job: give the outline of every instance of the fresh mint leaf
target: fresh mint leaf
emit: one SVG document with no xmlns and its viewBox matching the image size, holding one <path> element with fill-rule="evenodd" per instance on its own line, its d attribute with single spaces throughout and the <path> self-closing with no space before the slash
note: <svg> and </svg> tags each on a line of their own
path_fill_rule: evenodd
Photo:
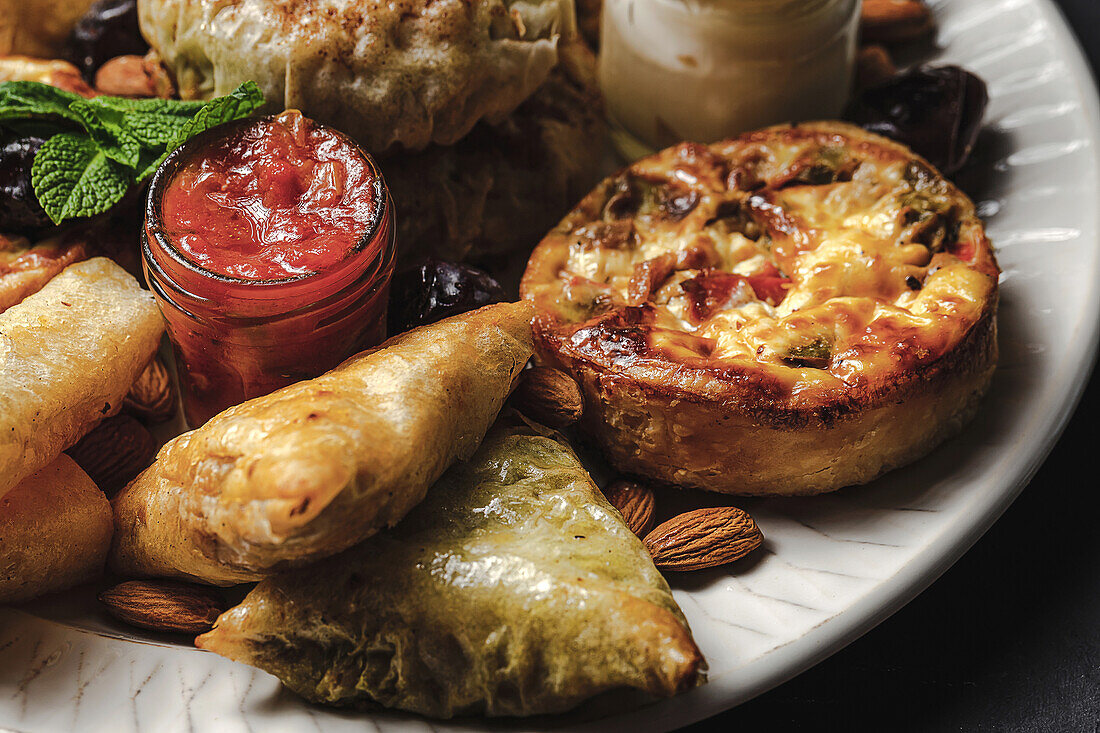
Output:
<svg viewBox="0 0 1100 733">
<path fill-rule="evenodd" d="M 82 99 L 71 102 L 69 109 L 80 118 L 83 126 L 94 142 L 105 155 L 115 161 L 131 168 L 137 167 L 142 145 L 128 130 L 121 113 L 96 107 Z"/>
<path fill-rule="evenodd" d="M 130 134 L 147 146 L 162 149 L 174 142 L 188 123 L 190 118 L 164 114 L 156 114 L 134 113 L 127 116 L 124 121 L 124 125 Z"/>
<path fill-rule="evenodd" d="M 51 138 L 36 154 L 31 173 L 32 184 L 37 198 L 55 225 L 72 218 L 92 216 L 107 211 L 123 197 L 133 182 L 133 170 L 108 157 L 89 137 L 75 133 L 62 133 Z"/>
<path fill-rule="evenodd" d="M 143 99 L 134 99 L 102 96 L 87 100 L 90 105 L 99 108 L 124 113 L 138 113 L 165 114 L 190 118 L 206 105 L 207 101 L 197 100 L 186 101 L 180 100 L 155 98 Z"/>
<path fill-rule="evenodd" d="M 148 148 L 139 163 L 138 171 L 135 177 L 135 181 L 140 182 L 153 175 L 170 153 L 166 151 L 159 154 L 151 154 Z"/>
<path fill-rule="evenodd" d="M 0 121 L 35 119 L 56 117 L 81 125 L 81 120 L 68 108 L 72 102 L 84 99 L 78 95 L 40 82 L 13 81 L 0 84 Z"/>
<path fill-rule="evenodd" d="M 145 146 L 162 148 L 175 140 L 183 128 L 207 103 L 202 101 L 187 101 L 156 99 L 128 99 L 113 97 L 99 97 L 87 101 L 100 119 L 118 126 Z"/>
<path fill-rule="evenodd" d="M 37 153 L 32 168 L 32 186 L 40 203 L 55 223 L 104 212 L 120 200 L 130 187 L 147 179 L 174 149 L 190 138 L 213 127 L 251 115 L 265 103 L 264 96 L 255 82 L 246 82 L 226 96 L 206 102 L 153 99 L 127 99 L 105 96 L 89 99 L 37 82 L 0 82 L 0 125 L 13 130 L 39 130 L 50 139 Z"/>
<path fill-rule="evenodd" d="M 169 146 L 169 152 L 187 140 L 213 127 L 251 115 L 265 103 L 264 95 L 256 83 L 252 81 L 246 81 L 228 95 L 212 100 L 196 113 L 194 117 L 180 132 L 173 144 Z"/>
</svg>

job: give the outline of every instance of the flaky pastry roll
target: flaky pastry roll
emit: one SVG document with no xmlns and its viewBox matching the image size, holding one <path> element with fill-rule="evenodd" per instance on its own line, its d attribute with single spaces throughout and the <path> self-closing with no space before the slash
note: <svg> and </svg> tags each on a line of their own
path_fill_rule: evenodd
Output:
<svg viewBox="0 0 1100 733">
<path fill-rule="evenodd" d="M 465 460 L 476 450 L 532 352 L 529 304 L 496 304 L 399 335 L 377 349 L 356 355 L 326 374 L 228 409 L 202 426 L 167 443 L 155 463 L 113 499 L 117 529 L 111 564 L 127 575 L 172 576 L 222 584 L 258 579 L 282 567 L 301 564 L 338 552 L 397 522 L 422 499 L 428 487 L 456 460 Z"/>
<path fill-rule="evenodd" d="M 39 291 L 0 314 L 0 497 L 27 476 L 45 466 L 107 416 L 116 413 L 133 382 L 154 355 L 163 332 L 163 321 L 151 293 L 142 289 L 131 275 L 107 258 L 96 258 L 69 266 Z"/>
<path fill-rule="evenodd" d="M 109 502 L 91 479 L 67 455 L 63 454 L 47 466 L 25 479 L 0 499 L 0 603 L 21 602 L 93 579 L 102 571 L 111 540 L 112 524 Z"/>
<path fill-rule="evenodd" d="M 381 705 L 438 717 L 473 714 L 517 716 L 561 712 L 602 691 L 631 686 L 659 696 L 670 696 L 701 683 L 705 664 L 679 607 L 643 545 L 604 498 L 563 437 L 512 414 L 503 416 L 470 461 L 453 467 L 432 487 L 424 501 L 393 531 L 382 533 L 339 556 L 262 581 L 238 606 L 221 615 L 212 631 L 197 638 L 197 646 L 269 671 L 303 697 L 321 704 L 362 707 Z"/>
</svg>

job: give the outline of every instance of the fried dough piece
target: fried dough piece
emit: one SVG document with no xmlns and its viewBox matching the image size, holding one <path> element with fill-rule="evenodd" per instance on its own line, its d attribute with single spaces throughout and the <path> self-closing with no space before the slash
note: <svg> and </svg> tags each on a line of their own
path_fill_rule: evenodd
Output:
<svg viewBox="0 0 1100 733">
<path fill-rule="evenodd" d="M 113 500 L 117 531 L 112 556 L 113 567 L 127 575 L 171 576 L 222 584 L 258 579 L 285 565 L 303 564 L 343 550 L 404 517 L 452 462 L 466 458 L 475 451 L 532 352 L 529 305 L 516 302 L 489 306 L 399 335 L 375 350 L 356 355 L 328 373 L 233 407 L 165 445 L 152 465 Z"/>
<path fill-rule="evenodd" d="M 102 571 L 111 540 L 112 522 L 109 502 L 88 476 L 67 456 L 63 454 L 46 467 L 26 478 L 0 499 L 0 603 L 22 602 L 44 594 L 61 590 L 94 578 Z"/>
<path fill-rule="evenodd" d="M 71 63 L 57 59 L 43 59 L 19 55 L 0 55 L 0 83 L 10 81 L 32 81 L 51 85 L 87 97 L 93 97 L 95 93 L 82 77 L 79 70 Z"/>
<path fill-rule="evenodd" d="M 152 358 L 163 332 L 163 321 L 152 294 L 140 288 L 135 279 L 107 258 L 95 258 L 69 266 L 37 292 L 0 314 L 0 497 L 25 477 L 47 465 L 105 417 L 117 413 L 130 386 Z"/>
<path fill-rule="evenodd" d="M 487 260 L 492 256 L 513 251 L 529 252 L 545 233 L 601 178 L 607 135 L 601 95 L 595 75 L 595 58 L 581 40 L 558 44 L 561 61 L 547 81 L 500 125 L 478 124 L 471 133 L 450 147 L 434 145 L 417 153 L 400 152 L 379 160 L 399 211 L 397 219 L 399 268 L 429 256 L 452 260 L 471 258 Z"/>
<path fill-rule="evenodd" d="M 574 10 L 571 0 L 317 0 L 310 2 L 283 0 L 138 0 L 141 30 L 174 76 L 182 98 L 205 98 L 225 94 L 250 78 L 260 85 L 274 109 L 295 108 L 352 136 L 376 154 L 393 147 L 416 150 L 431 144 L 450 145 L 460 139 L 481 119 L 498 124 L 545 80 L 557 61 L 557 42 L 576 34 Z"/>
<path fill-rule="evenodd" d="M 0 235 L 0 313 L 41 289 L 49 281 L 68 266 L 87 257 L 87 247 L 83 239 L 70 236 L 55 236 L 33 243 L 24 237 Z"/>
<path fill-rule="evenodd" d="M 263 581 L 240 605 L 222 615 L 213 630 L 195 640 L 198 646 L 268 671 L 310 701 L 341 706 L 384 705 L 442 718 L 461 714 L 526 715 L 563 711 L 604 690 L 629 686 L 667 697 L 701 681 L 704 662 L 679 608 L 644 547 L 602 495 L 563 438 L 514 414 L 504 415 L 469 462 L 455 466 L 430 490 L 427 498 L 401 524 L 334 558 Z"/>
<path fill-rule="evenodd" d="M 24 54 L 39 57 L 54 57 L 61 54 L 66 40 L 76 22 L 93 4 L 93 0 L 0 0 L 0 54 Z"/>
</svg>

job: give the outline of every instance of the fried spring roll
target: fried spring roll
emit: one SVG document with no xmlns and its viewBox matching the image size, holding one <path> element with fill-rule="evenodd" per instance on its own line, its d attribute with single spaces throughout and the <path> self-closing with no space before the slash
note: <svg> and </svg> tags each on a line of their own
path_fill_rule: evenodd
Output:
<svg viewBox="0 0 1100 733">
<path fill-rule="evenodd" d="M 63 454 L 50 464 L 27 478 L 0 499 L 0 604 L 25 601 L 44 594 L 61 590 L 94 578 L 102 571 L 111 540 L 112 522 L 109 502 L 88 476 L 67 456 Z"/>
<path fill-rule="evenodd" d="M 45 466 L 107 416 L 116 413 L 131 385 L 153 356 L 163 332 L 163 321 L 152 296 L 118 265 L 102 257 L 69 266 L 38 292 L 0 314 L 0 497 L 26 477 Z"/>
<path fill-rule="evenodd" d="M 529 304 L 496 304 L 394 337 L 378 349 L 357 355 L 326 374 L 228 409 L 197 429 L 170 441 L 159 453 L 156 462 L 113 499 L 117 531 L 112 554 L 113 568 L 126 575 L 171 576 L 223 585 L 257 579 L 285 566 L 302 564 L 341 551 L 402 518 L 454 461 L 466 459 L 476 450 L 532 352 Z"/>
</svg>

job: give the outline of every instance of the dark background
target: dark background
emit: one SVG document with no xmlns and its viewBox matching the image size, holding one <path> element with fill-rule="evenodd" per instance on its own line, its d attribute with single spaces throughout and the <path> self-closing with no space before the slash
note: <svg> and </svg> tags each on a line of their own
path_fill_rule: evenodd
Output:
<svg viewBox="0 0 1100 733">
<path fill-rule="evenodd" d="M 981 540 L 948 572 L 905 608 L 844 650 L 795 679 L 742 706 L 685 730 L 695 733 L 712 730 L 769 731 L 801 730 L 890 733 L 942 731 L 1100 732 L 1100 514 L 1095 496 L 1100 492 L 1100 445 L 1096 426 L 1100 409 L 1100 376 L 1094 374 L 1081 403 L 1059 443 L 1023 494 Z M 1100 68 L 1100 0 L 1057 0 L 1084 46 L 1095 71 Z"/>
</svg>

